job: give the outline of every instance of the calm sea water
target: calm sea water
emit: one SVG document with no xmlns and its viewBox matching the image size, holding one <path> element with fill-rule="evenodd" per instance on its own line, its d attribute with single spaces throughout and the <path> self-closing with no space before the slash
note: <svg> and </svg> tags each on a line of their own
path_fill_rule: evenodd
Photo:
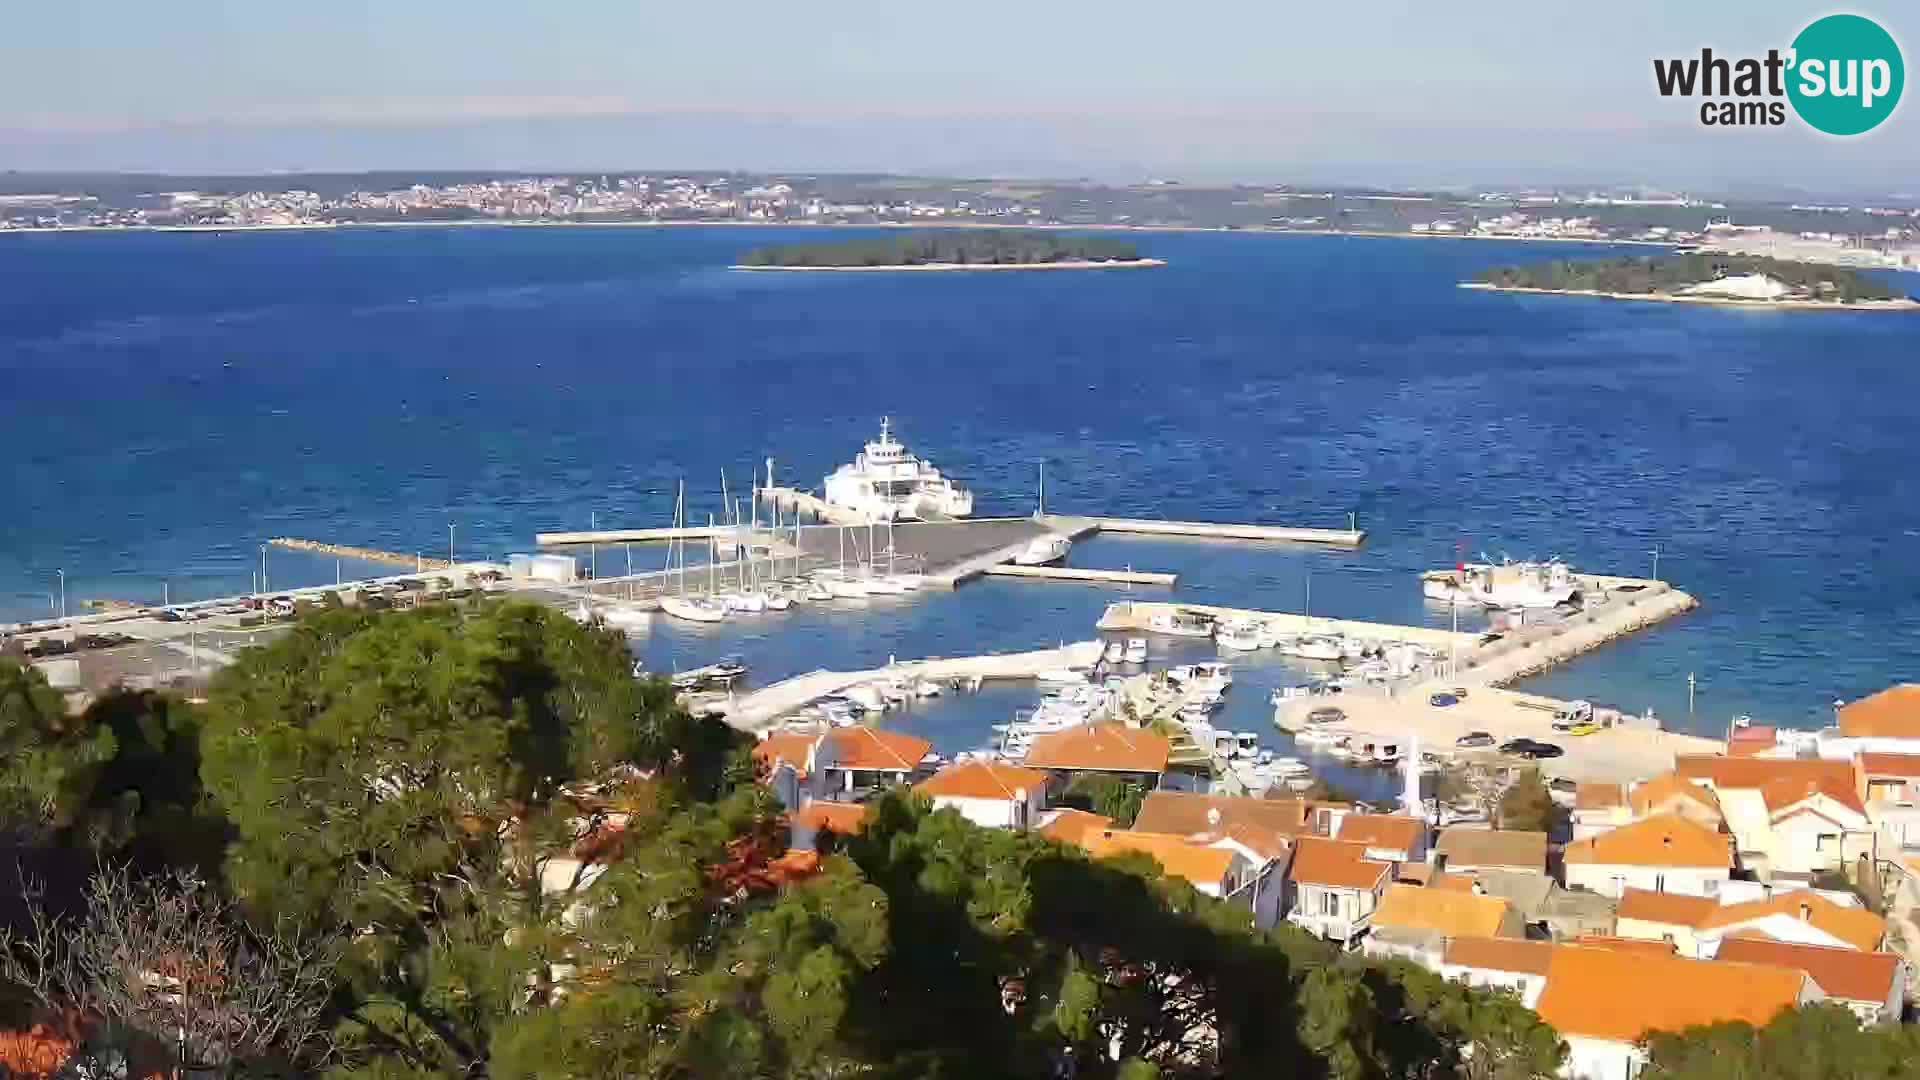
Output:
<svg viewBox="0 0 1920 1080">
<path fill-rule="evenodd" d="M 1195 234 L 1141 236 L 1140 246 L 1171 263 L 1161 270 L 1031 274 L 747 275 L 722 268 L 746 247 L 806 231 L 462 228 L 278 234 L 0 236 L 0 618 L 45 613 L 64 568 L 69 596 L 182 597 L 244 591 L 267 536 L 296 535 L 429 553 L 494 554 L 525 549 L 536 529 L 667 522 L 675 483 L 685 478 L 696 519 L 769 454 L 785 479 L 815 483 L 891 414 L 909 442 L 977 491 L 982 514 L 1031 510 L 1037 464 L 1046 462 L 1050 508 L 1091 513 L 1340 525 L 1352 511 L 1372 537 L 1359 553 L 1101 538 L 1077 548 L 1076 562 L 1179 570 L 1181 597 L 1280 609 L 1316 612 L 1407 621 L 1442 618 L 1420 602 L 1414 572 L 1479 553 L 1564 557 L 1583 569 L 1646 573 L 1659 546 L 1661 574 L 1699 595 L 1703 610 L 1532 681 L 1543 692 L 1592 697 L 1713 731 L 1738 712 L 1797 725 L 1820 722 L 1830 705 L 1920 670 L 1920 318 L 1829 313 L 1775 314 L 1458 291 L 1455 282 L 1489 263 L 1566 256 L 1566 248 L 1497 243 Z M 854 613 L 810 611 L 705 629 L 658 625 L 635 645 L 650 664 L 683 667 L 739 650 L 764 674 L 1083 639 L 1112 592 L 1074 586 L 994 582 Z M 952 746 L 1033 697 L 1022 688 L 907 717 Z M 1267 686 L 1291 674 L 1271 661 L 1249 665 L 1234 709 L 1255 727 Z M 335 563 L 274 551 L 269 572 L 280 586 L 332 579 Z M 1700 682 L 1695 715 L 1687 721 L 1687 673 Z"/>
</svg>

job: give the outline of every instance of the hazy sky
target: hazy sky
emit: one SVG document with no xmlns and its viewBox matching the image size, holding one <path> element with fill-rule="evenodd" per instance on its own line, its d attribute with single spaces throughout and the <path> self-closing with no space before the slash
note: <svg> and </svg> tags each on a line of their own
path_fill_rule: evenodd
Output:
<svg viewBox="0 0 1920 1080">
<path fill-rule="evenodd" d="M 1727 131 L 1701 127 L 1694 104 L 1657 97 L 1650 60 L 1714 49 L 1738 56 L 1786 46 L 1801 26 L 1833 7 L 1768 0 L 1621 0 L 1602 6 L 1532 2 L 1312 4 L 1271 0 L 975 0 L 962 4 L 830 0 L 826 3 L 669 3 L 664 0 L 264 0 L 173 3 L 96 0 L 79 8 L 36 2 L 8 10 L 0 43 L 0 168 L 219 171 L 396 168 L 721 168 L 1273 180 L 1310 179 L 1443 184 L 1505 179 L 1575 179 L 1719 186 L 1756 183 L 1913 190 L 1920 187 L 1920 103 L 1909 101 L 1872 135 L 1826 140 L 1798 126 Z M 1886 1 L 1848 9 L 1880 19 L 1915 57 L 1920 8 Z"/>
</svg>

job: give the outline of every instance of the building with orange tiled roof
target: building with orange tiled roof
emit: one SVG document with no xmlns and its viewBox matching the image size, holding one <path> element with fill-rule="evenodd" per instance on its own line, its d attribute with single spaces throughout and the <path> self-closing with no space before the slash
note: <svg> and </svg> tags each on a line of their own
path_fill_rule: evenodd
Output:
<svg viewBox="0 0 1920 1080">
<path fill-rule="evenodd" d="M 1287 920 L 1322 937 L 1343 942 L 1353 942 L 1365 930 L 1392 877 L 1395 863 L 1369 858 L 1365 844 L 1303 836 L 1295 840 L 1293 857 L 1288 871 Z"/>
<path fill-rule="evenodd" d="M 929 797 L 936 809 L 952 809 L 976 824 L 986 827 L 1025 830 L 1038 820 L 1046 804 L 1051 777 L 1047 773 L 1000 762 L 970 761 L 951 765 L 914 786 L 914 790 Z"/>
<path fill-rule="evenodd" d="M 1361 844 L 1366 848 L 1369 858 L 1397 862 L 1417 862 L 1425 860 L 1428 847 L 1428 826 L 1426 821 L 1416 817 L 1401 815 L 1349 814 L 1341 818 L 1335 838 L 1345 842 Z"/>
<path fill-rule="evenodd" d="M 1047 770 L 1068 777 L 1082 773 L 1116 774 L 1140 780 L 1150 789 L 1157 786 L 1160 774 L 1165 771 L 1171 748 L 1169 740 L 1153 731 L 1130 728 L 1117 722 L 1079 725 L 1039 736 L 1034 739 L 1024 761 L 1026 767 Z"/>
<path fill-rule="evenodd" d="M 1110 858 L 1130 854 L 1145 854 L 1157 861 L 1167 875 L 1184 879 L 1201 892 L 1217 898 L 1225 898 L 1237 884 L 1236 870 L 1244 870 L 1245 858 L 1229 848 L 1207 846 L 1176 836 L 1117 829 L 1082 832 L 1078 845 L 1095 858 Z"/>
<path fill-rule="evenodd" d="M 1439 973 L 1445 978 L 1480 988 L 1506 991 L 1517 995 L 1524 1006 L 1533 1008 L 1545 986 L 1547 973 L 1555 947 L 1552 943 L 1514 938 L 1456 937 L 1447 942 L 1442 953 Z"/>
<path fill-rule="evenodd" d="M 1719 830 L 1724 822 L 1724 814 L 1712 787 L 1682 777 L 1676 772 L 1670 771 L 1633 785 L 1628 793 L 1628 804 L 1635 820 L 1662 814 L 1676 814 L 1708 829 Z"/>
<path fill-rule="evenodd" d="M 1038 831 L 1045 837 L 1063 844 L 1079 846 L 1082 836 L 1088 832 L 1096 832 L 1112 828 L 1115 821 L 1110 817 L 1073 808 L 1060 808 L 1045 812 L 1039 820 Z"/>
<path fill-rule="evenodd" d="M 1861 750 L 1905 752 L 1920 748 L 1920 684 L 1906 683 L 1893 686 L 1856 701 L 1839 706 L 1836 712 L 1838 732 L 1843 738 L 1878 743 L 1886 741 L 1913 743 L 1913 747 L 1875 745 L 1857 747 Z"/>
<path fill-rule="evenodd" d="M 1602 948 L 1643 955 L 1660 956 L 1678 956 L 1676 946 L 1668 942 L 1617 936 L 1595 935 L 1586 935 L 1573 938 L 1567 944 L 1595 948 Z"/>
<path fill-rule="evenodd" d="M 1882 753 L 1866 752 L 1855 756 L 1856 788 L 1868 804 L 1884 803 L 1891 804 L 1920 802 L 1920 753 Z"/>
<path fill-rule="evenodd" d="M 1573 805 L 1569 813 L 1572 839 L 1579 840 L 1629 824 L 1633 819 L 1627 800 L 1627 790 L 1624 784 L 1583 782 L 1576 785 Z"/>
<path fill-rule="evenodd" d="M 1135 829 L 1184 835 L 1201 834 L 1242 824 L 1285 837 L 1333 835 L 1343 817 L 1353 809 L 1347 804 L 1291 799 L 1236 797 L 1157 789 L 1147 794 L 1134 822 Z"/>
<path fill-rule="evenodd" d="M 816 850 L 819 846 L 824 832 L 842 837 L 856 834 L 863 830 L 869 809 L 863 804 L 814 799 L 789 815 L 790 847 L 802 850 Z"/>
<path fill-rule="evenodd" d="M 1886 932 L 1885 920 L 1862 907 L 1844 904 L 1814 890 L 1792 890 L 1726 904 L 1714 899 L 1651 893 L 1629 889 L 1621 899 L 1616 918 L 1616 932 L 1619 936 L 1672 943 L 1681 956 L 1713 958 L 1724 942 L 1735 936 L 1757 934 L 1782 942 L 1846 948 L 1869 953 L 1883 946 Z"/>
<path fill-rule="evenodd" d="M 1908 966 L 1899 956 L 1888 952 L 1861 952 L 1852 949 L 1783 943 L 1755 935 L 1739 934 L 1723 942 L 1715 958 L 1720 961 L 1761 964 L 1800 970 L 1809 975 L 1828 999 L 1853 1011 L 1864 1025 L 1895 1024 L 1901 1020 L 1909 975 Z"/>
<path fill-rule="evenodd" d="M 1569 1052 L 1562 1074 L 1587 1080 L 1622 1080 L 1637 1075 L 1647 1061 L 1641 1042 L 1649 1033 L 1738 1021 L 1762 1027 L 1781 1012 L 1823 998 L 1818 986 L 1802 971 L 1762 965 L 1698 960 L 1571 945 L 1554 948 L 1544 989 L 1534 1009 L 1566 1040 Z"/>
<path fill-rule="evenodd" d="M 1850 760 L 1742 758 L 1684 754 L 1676 759 L 1676 771 L 1682 776 L 1711 786 L 1720 802 L 1728 831 L 1734 836 L 1741 866 L 1760 881 L 1771 881 L 1776 873 L 1791 875 L 1803 883 L 1820 870 L 1849 866 L 1861 855 L 1873 853 L 1873 833 L 1867 822 L 1854 764 Z"/>
<path fill-rule="evenodd" d="M 1714 894 L 1729 877 L 1734 862 L 1729 836 L 1701 827 L 1683 816 L 1659 815 L 1569 844 L 1562 855 L 1567 886 L 1617 898 L 1630 888 L 1704 896 Z"/>
<path fill-rule="evenodd" d="M 1438 971 L 1446 943 L 1455 938 L 1523 938 L 1525 925 L 1509 901 L 1471 891 L 1426 888 L 1410 884 L 1392 884 L 1385 890 L 1371 919 L 1369 931 L 1362 946 L 1367 955 L 1407 959 Z"/>
<path fill-rule="evenodd" d="M 813 764 L 819 779 L 813 790 L 816 796 L 850 797 L 858 793 L 908 782 L 923 770 L 923 762 L 932 747 L 928 740 L 903 733 L 856 725 L 833 728 L 824 735 L 814 751 Z"/>
</svg>

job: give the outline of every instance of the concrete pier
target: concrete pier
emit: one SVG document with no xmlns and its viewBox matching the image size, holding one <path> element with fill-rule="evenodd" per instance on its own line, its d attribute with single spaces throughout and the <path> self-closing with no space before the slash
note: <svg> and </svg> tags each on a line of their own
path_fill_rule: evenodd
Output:
<svg viewBox="0 0 1920 1080">
<path fill-rule="evenodd" d="M 342 558 L 350 558 L 362 561 L 412 567 L 418 572 L 448 569 L 455 564 L 445 559 L 425 556 L 419 553 L 402 553 L 300 538 L 277 537 L 269 540 L 269 544 L 283 548 Z"/>
<path fill-rule="evenodd" d="M 1350 548 L 1360 547 L 1366 535 L 1364 530 L 1350 530 L 1288 527 L 1252 524 L 1235 524 L 1124 518 L 1093 517 L 1085 519 L 1101 532 L 1170 536 L 1308 543 Z"/>
<path fill-rule="evenodd" d="M 984 575 L 1063 581 L 1120 584 L 1136 584 L 1171 587 L 1177 583 L 1176 573 L 1051 566 L 1024 566 L 1009 563 L 990 567 L 983 571 Z"/>
<path fill-rule="evenodd" d="M 735 698 L 726 710 L 725 722 L 741 730 L 758 731 L 814 701 L 857 685 L 895 679 L 1026 679 L 1049 669 L 1092 666 L 1102 655 L 1103 642 L 1090 641 L 1030 652 L 902 662 L 871 670 L 847 672 L 820 670 L 796 676 Z"/>
</svg>

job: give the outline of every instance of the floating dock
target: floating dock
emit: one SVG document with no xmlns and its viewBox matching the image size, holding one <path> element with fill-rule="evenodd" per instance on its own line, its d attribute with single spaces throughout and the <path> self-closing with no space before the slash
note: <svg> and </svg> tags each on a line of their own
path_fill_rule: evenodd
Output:
<svg viewBox="0 0 1920 1080">
<path fill-rule="evenodd" d="M 1219 621 L 1256 620 L 1273 624 L 1285 635 L 1338 634 L 1360 639 L 1414 643 L 1443 649 L 1456 648 L 1463 657 L 1478 644 L 1482 635 L 1428 627 L 1388 624 L 1287 613 L 1180 603 L 1145 601 L 1120 601 L 1109 605 L 1097 625 L 1098 630 L 1108 633 L 1153 633 L 1150 626 L 1155 616 L 1171 616 L 1176 613 L 1191 613 L 1207 616 Z"/>
<path fill-rule="evenodd" d="M 892 663 L 882 668 L 849 672 L 820 670 L 793 677 L 738 697 L 726 708 L 725 721 L 740 730 L 757 731 L 770 726 L 786 715 L 824 697 L 863 684 L 898 679 L 1027 679 L 1052 669 L 1090 666 L 1100 659 L 1104 647 L 1101 641 L 1088 641 L 1038 651 Z"/>
<path fill-rule="evenodd" d="M 747 527 L 715 526 L 669 527 L 633 529 L 546 532 L 535 533 L 535 543 L 540 547 L 586 546 L 599 544 L 648 543 L 682 540 L 736 539 L 751 533 Z"/>
<path fill-rule="evenodd" d="M 982 571 L 984 575 L 1063 581 L 1117 584 L 1135 584 L 1171 587 L 1177 583 L 1176 573 L 1051 566 L 1027 566 L 1008 563 L 989 567 Z"/>
<path fill-rule="evenodd" d="M 1696 598 L 1663 582 L 1648 582 L 1643 579 L 1610 579 L 1632 582 L 1634 592 L 1613 592 L 1600 604 L 1560 620 L 1509 632 L 1461 656 L 1454 681 L 1504 687 L 1699 606 Z"/>
</svg>

